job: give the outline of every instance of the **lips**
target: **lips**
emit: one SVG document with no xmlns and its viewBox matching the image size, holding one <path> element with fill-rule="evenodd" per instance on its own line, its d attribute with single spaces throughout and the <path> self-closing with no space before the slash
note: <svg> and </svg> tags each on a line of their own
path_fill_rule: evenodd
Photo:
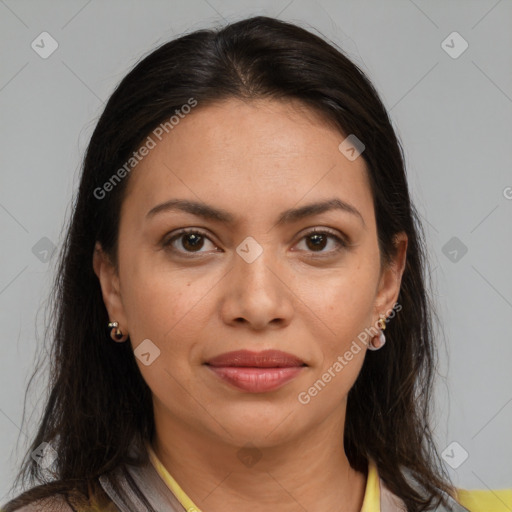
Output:
<svg viewBox="0 0 512 512">
<path fill-rule="evenodd" d="M 237 351 L 221 354 L 207 361 L 206 364 L 215 367 L 243 367 L 266 368 L 281 368 L 306 366 L 304 362 L 298 357 L 288 353 L 277 350 L 266 350 L 259 352 L 254 352 L 246 350 Z"/>
<path fill-rule="evenodd" d="M 224 382 L 239 390 L 252 393 L 262 393 L 277 390 L 299 375 L 307 365 L 299 358 L 291 354 L 276 350 L 267 350 L 259 352 L 253 352 L 246 350 L 241 350 L 222 354 L 211 359 L 204 365 Z"/>
</svg>

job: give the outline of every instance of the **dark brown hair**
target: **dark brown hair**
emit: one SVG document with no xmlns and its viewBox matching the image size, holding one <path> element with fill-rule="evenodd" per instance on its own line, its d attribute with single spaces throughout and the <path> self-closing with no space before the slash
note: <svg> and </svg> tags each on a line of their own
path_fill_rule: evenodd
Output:
<svg viewBox="0 0 512 512">
<path fill-rule="evenodd" d="M 33 500 L 54 493 L 87 493 L 101 474 L 130 462 L 127 449 L 132 442 L 141 446 L 155 434 L 151 393 L 139 372 L 130 343 L 112 343 L 106 326 L 109 321 L 98 281 L 91 264 L 96 240 L 115 262 L 120 209 L 129 176 L 120 182 L 101 200 L 93 192 L 108 181 L 153 130 L 194 97 L 199 107 L 229 98 L 254 99 L 299 100 L 341 130 L 339 135 L 355 134 L 365 145 L 364 157 L 371 185 L 382 261 L 387 264 L 394 253 L 393 235 L 404 231 L 408 237 L 407 259 L 398 300 L 403 309 L 387 326 L 388 343 L 383 351 L 367 352 L 363 367 L 348 397 L 344 444 L 348 459 L 355 469 L 366 472 L 369 456 L 377 462 L 380 476 L 393 493 L 402 498 L 411 512 L 428 510 L 445 501 L 444 491 L 453 495 L 453 488 L 436 449 L 430 425 L 431 392 L 437 363 L 433 331 L 433 310 L 426 287 L 428 263 L 420 220 L 409 196 L 403 152 L 381 100 L 366 75 L 334 45 L 298 26 L 267 17 L 252 17 L 215 30 L 199 30 L 166 43 L 150 53 L 126 75 L 108 101 L 94 131 L 85 156 L 78 193 L 60 257 L 52 304 L 51 359 L 49 395 L 40 426 L 16 480 L 39 484 L 5 506 L 7 512 Z M 55 480 L 51 483 L 29 454 L 43 442 L 49 442 L 57 452 Z M 411 471 L 421 488 L 412 487 L 403 474 Z"/>
</svg>

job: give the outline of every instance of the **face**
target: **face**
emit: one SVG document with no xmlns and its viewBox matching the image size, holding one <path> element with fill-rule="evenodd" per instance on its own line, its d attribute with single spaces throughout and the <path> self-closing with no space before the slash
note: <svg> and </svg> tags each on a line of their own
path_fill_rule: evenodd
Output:
<svg viewBox="0 0 512 512">
<path fill-rule="evenodd" d="M 343 422 L 347 394 L 358 376 L 367 348 L 357 337 L 367 328 L 375 326 L 380 314 L 389 314 L 397 300 L 407 244 L 402 236 L 395 264 L 381 269 L 372 196 L 363 157 L 349 160 L 337 149 L 345 136 L 297 102 L 253 101 L 248 103 L 232 99 L 195 109 L 158 142 L 131 173 L 121 211 L 117 271 L 111 266 L 98 245 L 93 259 L 111 321 L 116 319 L 134 347 L 147 354 L 136 362 L 153 395 L 156 422 L 163 421 L 239 446 L 249 441 L 264 447 L 298 437 L 328 417 Z M 206 362 L 223 353 L 245 349 L 251 351 L 280 350 L 298 357 L 305 365 L 285 374 L 293 377 L 271 389 L 242 389 L 243 383 L 263 378 L 238 374 L 238 384 L 226 380 Z M 211 209 L 175 208 L 161 206 L 173 200 L 196 202 Z M 333 207 L 304 211 L 305 206 L 329 201 Z M 325 385 L 309 392 L 319 378 Z"/>
</svg>

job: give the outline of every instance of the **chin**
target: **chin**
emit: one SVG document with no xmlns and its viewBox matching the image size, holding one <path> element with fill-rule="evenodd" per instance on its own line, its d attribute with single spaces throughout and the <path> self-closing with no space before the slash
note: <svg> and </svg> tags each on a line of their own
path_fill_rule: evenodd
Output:
<svg viewBox="0 0 512 512">
<path fill-rule="evenodd" d="M 287 441 L 299 434 L 300 429 L 293 412 L 290 415 L 289 410 L 282 406 L 270 407 L 266 404 L 261 408 L 252 404 L 250 410 L 240 411 L 239 413 L 224 415 L 218 418 L 222 426 L 214 430 L 220 430 L 221 435 L 226 438 L 226 442 L 239 446 L 244 446 L 248 441 L 261 448 L 272 447 Z"/>
</svg>

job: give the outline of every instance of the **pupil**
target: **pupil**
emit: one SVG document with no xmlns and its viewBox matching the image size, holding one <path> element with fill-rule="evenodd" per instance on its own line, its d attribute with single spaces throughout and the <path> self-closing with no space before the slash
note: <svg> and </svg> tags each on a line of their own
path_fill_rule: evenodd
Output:
<svg viewBox="0 0 512 512">
<path fill-rule="evenodd" d="M 316 249 L 325 247 L 325 239 L 324 235 L 320 234 L 314 234 L 316 235 L 311 235 L 309 238 L 310 241 L 315 240 L 317 241 L 313 243 L 313 248 L 317 248 Z"/>
<path fill-rule="evenodd" d="M 188 245 L 193 249 L 197 249 L 202 247 L 201 241 L 202 237 L 195 234 L 189 234 L 185 236 L 185 237 L 182 244 L 183 245 L 186 250 Z"/>
</svg>

